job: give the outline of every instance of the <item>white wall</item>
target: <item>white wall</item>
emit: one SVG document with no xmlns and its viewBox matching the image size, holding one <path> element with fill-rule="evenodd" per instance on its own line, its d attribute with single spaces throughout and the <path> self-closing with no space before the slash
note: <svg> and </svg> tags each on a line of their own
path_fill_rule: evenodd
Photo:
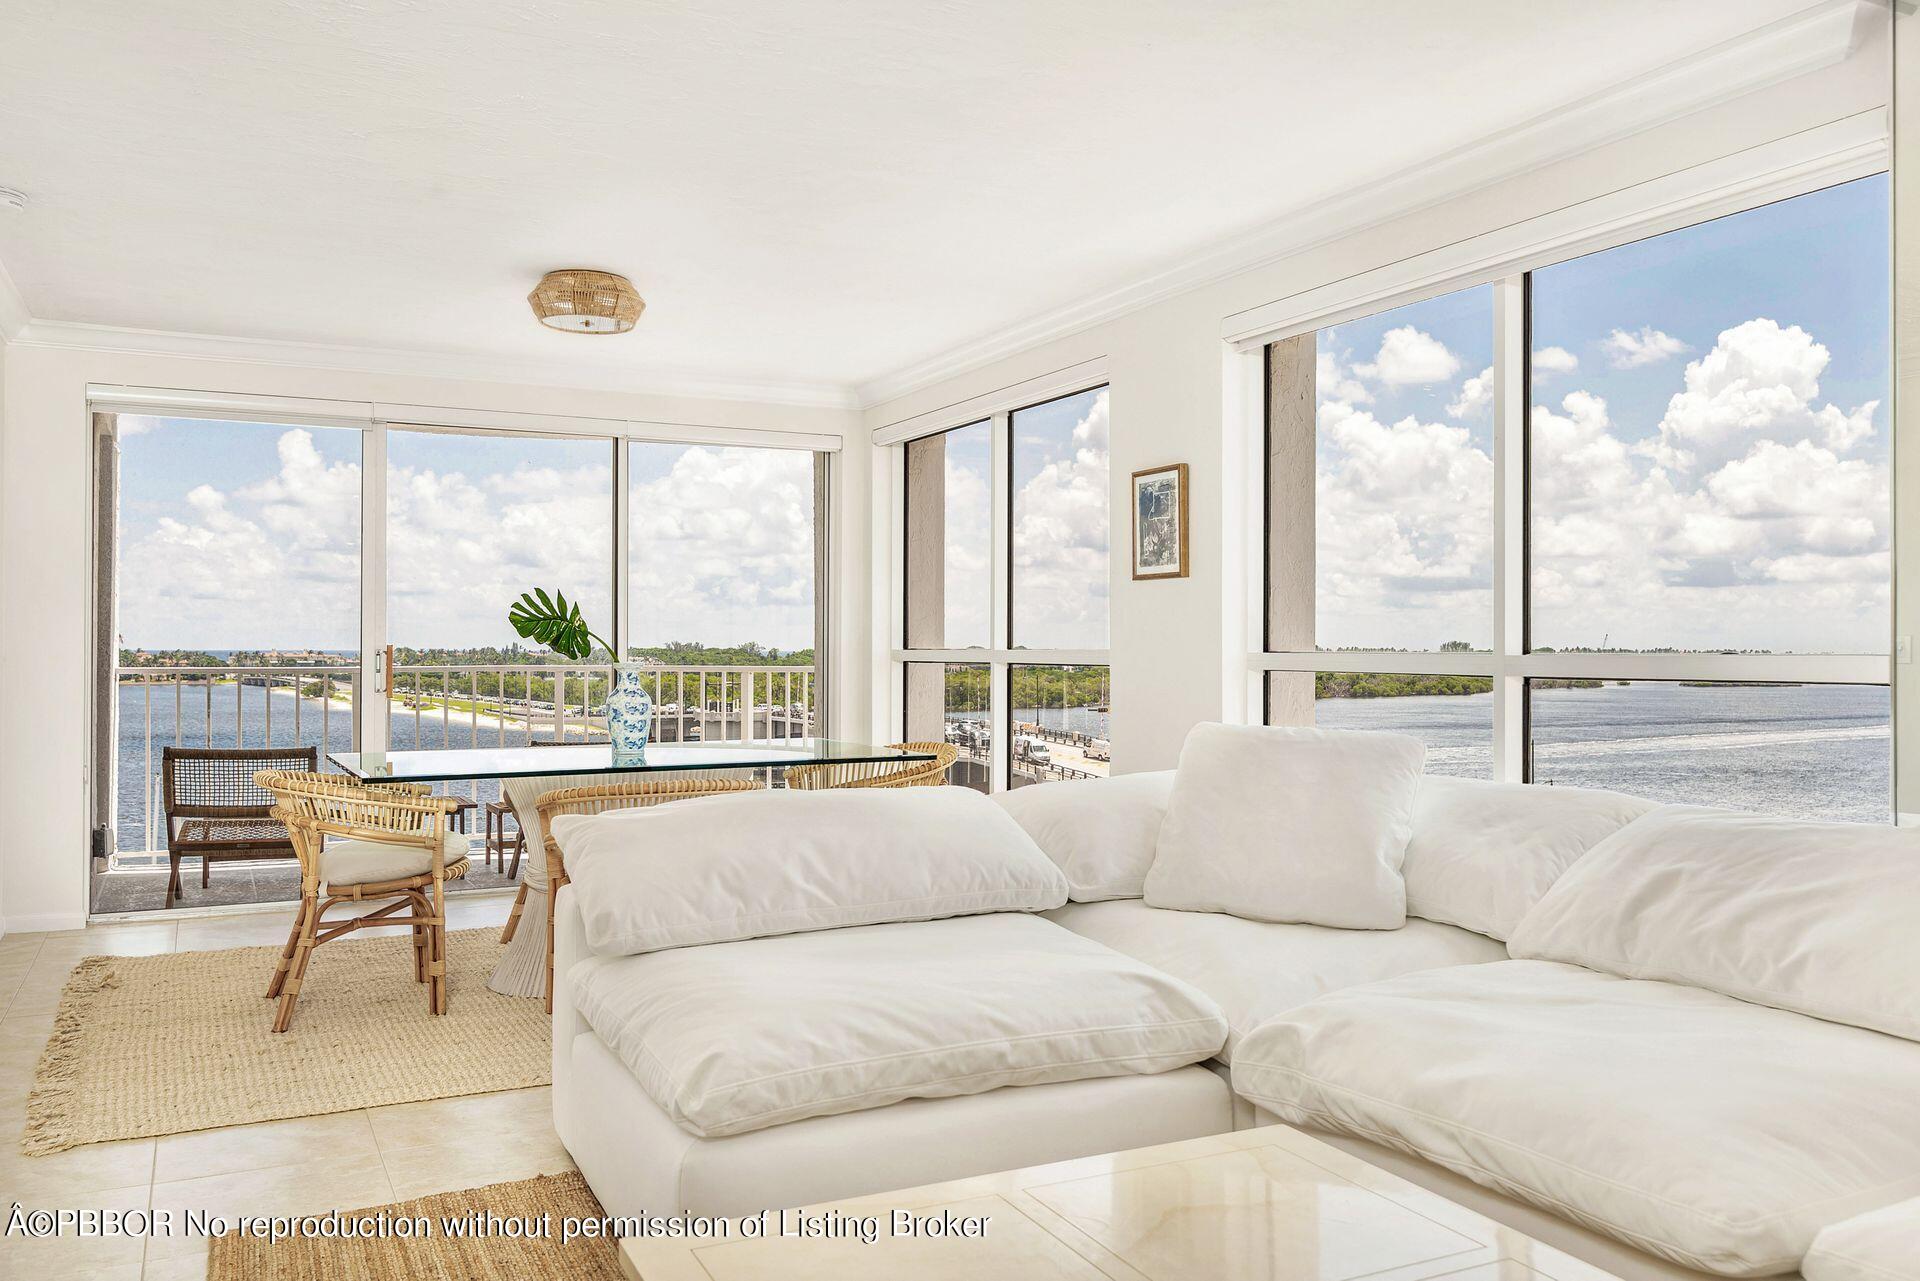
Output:
<svg viewBox="0 0 1920 1281">
<path fill-rule="evenodd" d="M 838 597 L 833 603 L 831 713 L 840 725 L 865 725 L 869 719 L 868 448 L 856 413 L 844 410 L 693 399 L 85 350 L 17 342 L 8 349 L 0 398 L 0 670 L 6 673 L 0 710 L 0 870 L 7 923 L 15 930 L 71 928 L 83 923 L 87 907 L 88 782 L 89 440 L 86 388 L 91 383 L 611 418 L 768 430 L 845 434 L 832 539 Z"/>
<path fill-rule="evenodd" d="M 1113 767 L 1117 773 L 1171 767 L 1192 724 L 1243 715 L 1244 592 L 1241 550 L 1248 531 L 1236 501 L 1246 473 L 1239 415 L 1227 413 L 1223 318 L 1765 143 L 1883 106 L 1887 93 L 1886 41 L 1875 35 L 1846 61 L 1367 229 L 1344 236 L 887 400 L 865 411 L 872 430 L 1080 362 L 1105 356 L 1111 376 L 1112 525 L 1115 551 L 1110 577 L 1113 681 Z M 1191 463 L 1192 575 L 1185 580 L 1132 582 L 1126 557 L 1131 472 L 1178 460 Z M 1281 163 L 1262 151 L 1267 139 L 1256 122 L 1243 122 L 1249 163 Z"/>
</svg>

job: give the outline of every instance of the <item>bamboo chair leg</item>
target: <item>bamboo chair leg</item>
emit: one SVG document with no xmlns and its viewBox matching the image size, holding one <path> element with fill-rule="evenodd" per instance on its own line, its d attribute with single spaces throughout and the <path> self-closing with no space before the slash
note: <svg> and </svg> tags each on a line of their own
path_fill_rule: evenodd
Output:
<svg viewBox="0 0 1920 1281">
<path fill-rule="evenodd" d="M 308 911 L 312 901 L 303 896 L 299 903 L 288 939 L 282 950 L 266 992 L 266 997 L 270 999 L 279 996 L 286 980 L 288 971 L 297 947 Z"/>
<path fill-rule="evenodd" d="M 553 1010 L 553 1001 L 556 951 L 556 907 L 558 890 L 570 882 L 562 875 L 550 884 L 547 893 L 549 898 L 546 925 L 546 963 L 545 1004 L 547 1013 L 551 1014 Z"/>
<path fill-rule="evenodd" d="M 210 883 L 210 860 L 207 856 L 203 855 L 201 859 L 201 884 L 203 889 L 208 888 Z"/>
<path fill-rule="evenodd" d="M 314 936 L 320 911 L 317 899 L 309 899 L 311 906 L 304 916 L 291 967 L 284 981 L 278 1010 L 273 1028 L 274 1033 L 284 1033 L 289 1029 L 300 990 L 311 954 L 316 945 Z"/>
<path fill-rule="evenodd" d="M 429 978 L 429 963 L 427 927 L 416 920 L 411 930 L 414 953 L 416 982 L 426 983 Z M 416 893 L 408 895 L 410 912 L 417 917 L 427 916 L 426 902 L 423 897 Z"/>
<path fill-rule="evenodd" d="M 500 940 L 502 944 L 510 943 L 515 936 L 530 888 L 523 882 L 518 889 Z"/>
<path fill-rule="evenodd" d="M 439 1016 L 447 1013 L 450 1004 L 446 978 L 447 964 L 445 899 L 443 879 L 436 877 L 432 884 L 432 923 L 427 926 L 430 953 L 429 980 L 430 1011 Z"/>
</svg>

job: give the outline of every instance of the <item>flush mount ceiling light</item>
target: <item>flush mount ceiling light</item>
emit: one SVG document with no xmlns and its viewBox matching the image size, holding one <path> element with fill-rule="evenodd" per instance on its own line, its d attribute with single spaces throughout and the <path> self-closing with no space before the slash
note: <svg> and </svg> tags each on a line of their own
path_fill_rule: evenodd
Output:
<svg viewBox="0 0 1920 1281">
<path fill-rule="evenodd" d="M 612 273 L 586 269 L 564 269 L 548 272 L 528 296 L 533 312 L 543 325 L 563 331 L 588 334 L 617 334 L 633 329 L 646 304 L 626 277 Z"/>
</svg>

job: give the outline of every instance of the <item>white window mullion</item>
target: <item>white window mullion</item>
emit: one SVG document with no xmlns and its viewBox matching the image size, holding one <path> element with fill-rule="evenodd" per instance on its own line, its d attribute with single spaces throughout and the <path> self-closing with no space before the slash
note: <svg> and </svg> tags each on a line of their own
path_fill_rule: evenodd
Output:
<svg viewBox="0 0 1920 1281">
<path fill-rule="evenodd" d="M 359 681 L 354 701 L 359 751 L 386 751 L 392 673 L 386 669 L 387 623 L 387 428 L 385 422 L 375 422 L 363 432 L 361 458 L 360 638 Z"/>
<path fill-rule="evenodd" d="M 1525 560 L 1527 517 L 1526 501 L 1527 329 L 1525 276 L 1515 274 L 1493 284 L 1494 323 L 1493 364 L 1494 377 L 1493 434 L 1494 488 L 1492 568 L 1493 574 L 1493 768 L 1497 781 L 1523 781 L 1527 747 L 1524 679 L 1514 664 L 1525 652 L 1526 569 Z"/>
<path fill-rule="evenodd" d="M 1012 731 L 1009 654 L 1011 647 L 1011 414 L 1005 411 L 992 414 L 990 446 L 991 470 L 991 645 L 994 656 L 990 662 L 989 684 L 992 733 L 991 791 L 1002 792 L 1009 787 Z"/>
<path fill-rule="evenodd" d="M 617 662 L 625 660 L 633 643 L 631 628 L 633 605 L 629 588 L 630 578 L 630 481 L 629 450 L 624 439 L 614 438 L 611 443 L 613 451 L 613 565 L 614 581 L 612 585 L 614 658 Z"/>
</svg>

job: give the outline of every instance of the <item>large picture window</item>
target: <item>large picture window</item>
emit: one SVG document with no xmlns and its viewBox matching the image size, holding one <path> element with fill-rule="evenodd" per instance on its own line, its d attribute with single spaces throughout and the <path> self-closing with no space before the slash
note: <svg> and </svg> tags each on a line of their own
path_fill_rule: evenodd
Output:
<svg viewBox="0 0 1920 1281">
<path fill-rule="evenodd" d="M 1886 821 L 1891 816 L 1888 669 L 1890 573 L 1888 182 L 1875 175 L 1268 343 L 1264 648 L 1253 660 L 1268 722 L 1399 730 L 1427 743 L 1429 772 L 1617 788 L 1643 795 L 1804 816 Z"/>
<path fill-rule="evenodd" d="M 899 642 L 895 654 L 903 735 L 914 740 L 942 739 L 959 750 L 949 781 L 988 790 L 1107 774 L 1111 759 L 1111 693 L 1107 660 L 1112 498 L 1108 457 L 1109 390 L 1096 384 L 1054 394 L 1010 395 L 1003 407 L 910 437 L 895 449 L 900 547 Z"/>
</svg>

